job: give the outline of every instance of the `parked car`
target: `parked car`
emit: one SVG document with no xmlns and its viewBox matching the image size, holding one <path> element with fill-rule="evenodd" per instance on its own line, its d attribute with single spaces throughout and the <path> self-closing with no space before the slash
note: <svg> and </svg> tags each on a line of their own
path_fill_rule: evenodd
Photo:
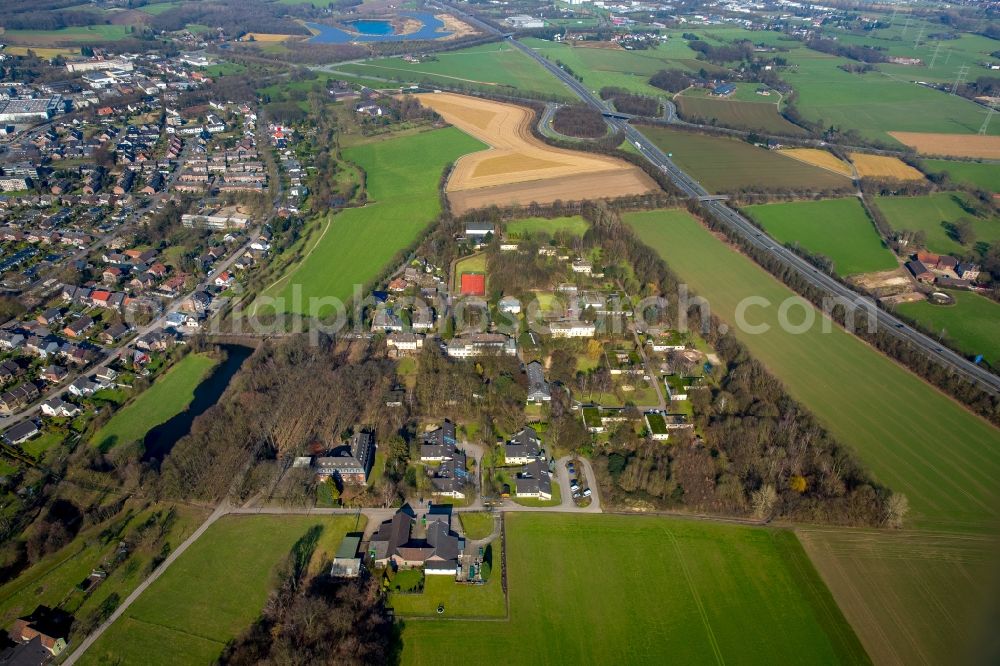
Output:
<svg viewBox="0 0 1000 666">
<path fill-rule="evenodd" d="M 592 493 L 591 489 L 587 488 L 582 493 L 584 497 L 589 497 L 593 494 Z"/>
</svg>

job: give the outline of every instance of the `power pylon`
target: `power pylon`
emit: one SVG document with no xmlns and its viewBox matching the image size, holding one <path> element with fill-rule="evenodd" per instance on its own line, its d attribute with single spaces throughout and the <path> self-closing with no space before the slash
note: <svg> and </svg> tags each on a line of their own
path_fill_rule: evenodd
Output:
<svg viewBox="0 0 1000 666">
<path fill-rule="evenodd" d="M 956 94 L 959 87 L 965 82 L 969 69 L 969 65 L 962 65 L 959 69 L 954 83 L 951 92 L 952 96 Z"/>
<path fill-rule="evenodd" d="M 987 114 L 985 118 L 983 123 L 979 129 L 978 134 L 981 135 L 986 135 L 991 119 L 996 110 L 996 106 L 995 102 L 990 102 Z"/>
</svg>

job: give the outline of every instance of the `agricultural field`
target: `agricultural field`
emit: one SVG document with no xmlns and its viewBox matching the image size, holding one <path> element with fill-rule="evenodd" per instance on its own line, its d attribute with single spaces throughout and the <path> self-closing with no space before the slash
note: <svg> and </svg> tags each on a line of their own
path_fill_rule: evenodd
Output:
<svg viewBox="0 0 1000 666">
<path fill-rule="evenodd" d="M 832 260 L 837 274 L 843 276 L 892 269 L 898 266 L 896 258 L 883 242 L 860 202 L 854 197 L 850 198 L 780 203 L 749 206 L 743 209 L 773 237 L 785 244 L 797 244 L 810 253 L 823 255 Z"/>
<path fill-rule="evenodd" d="M 956 161 L 927 159 L 922 162 L 925 169 L 933 173 L 947 172 L 952 180 L 957 183 L 973 186 L 994 193 L 1000 192 L 1000 164 L 994 164 Z"/>
<path fill-rule="evenodd" d="M 347 209 L 331 217 L 314 248 L 288 276 L 264 294 L 278 295 L 281 300 L 274 305 L 279 310 L 323 317 L 327 311 L 310 312 L 310 298 L 335 297 L 347 303 L 352 297 L 354 285 L 365 285 L 378 276 L 397 253 L 409 246 L 441 211 L 437 185 L 445 167 L 460 156 L 481 149 L 482 144 L 453 127 L 358 145 L 344 150 L 344 158 L 361 166 L 367 175 L 368 204 L 364 207 Z M 293 298 L 297 290 L 301 298 Z M 420 163 L 421 169 L 411 168 Z"/>
<path fill-rule="evenodd" d="M 975 217 L 964 209 L 960 203 L 964 195 L 960 193 L 936 193 L 928 195 L 913 197 L 876 197 L 874 201 L 895 231 L 923 231 L 926 236 L 926 247 L 932 252 L 962 255 L 972 248 L 962 246 L 950 233 L 951 226 L 960 219 L 967 219 L 971 221 L 976 241 L 990 243 L 1000 240 L 1000 219 L 996 218 L 987 219 Z"/>
<path fill-rule="evenodd" d="M 515 238 L 527 238 L 539 234 L 552 236 L 560 230 L 581 237 L 585 234 L 589 227 L 589 223 L 580 216 L 568 216 L 550 219 L 540 218 L 524 218 L 510 221 L 506 225 L 506 235 Z"/>
<path fill-rule="evenodd" d="M 902 132 L 890 132 L 892 136 L 901 143 L 916 149 L 920 153 L 925 155 L 959 157 L 979 159 L 1000 159 L 1000 137 L 996 136 L 963 135 L 934 133 Z"/>
<path fill-rule="evenodd" d="M 481 207 L 577 200 L 645 193 L 658 190 L 656 183 L 639 168 L 615 158 L 551 147 L 531 135 L 530 126 L 535 116 L 530 109 L 461 95 L 440 93 L 420 95 L 421 103 L 437 112 L 447 121 L 471 136 L 489 145 L 489 149 L 464 156 L 456 162 L 446 186 L 453 213 L 460 214 Z"/>
<path fill-rule="evenodd" d="M 380 78 L 409 83 L 434 82 L 452 86 L 469 86 L 502 94 L 517 95 L 519 91 L 559 100 L 569 100 L 571 96 L 569 90 L 539 64 L 509 44 L 503 43 L 494 43 L 434 54 L 434 59 L 412 64 L 400 58 L 387 58 L 335 66 L 336 70 L 367 77 Z"/>
<path fill-rule="evenodd" d="M 990 444 L 997 440 L 998 430 L 847 332 L 833 325 L 825 333 L 822 316 L 799 333 L 779 325 L 778 306 L 794 293 L 747 258 L 732 250 L 686 212 L 674 210 L 627 214 L 625 218 L 642 240 L 659 252 L 672 270 L 697 294 L 709 300 L 714 315 L 731 324 L 736 323 L 735 312 L 740 302 L 749 296 L 764 297 L 771 305 L 752 307 L 745 313 L 748 324 L 770 326 L 764 333 L 752 334 L 747 327 L 734 327 L 734 332 L 754 357 L 764 363 L 787 388 L 791 396 L 801 401 L 838 440 L 855 452 L 877 480 L 909 498 L 912 526 L 954 532 L 1000 531 L 1000 489 L 994 481 L 1000 470 L 1000 449 Z M 814 308 L 794 306 L 788 316 L 789 324 L 802 324 L 805 312 L 815 314 Z"/>
<path fill-rule="evenodd" d="M 986 361 L 995 367 L 1000 367 L 1000 304 L 979 294 L 966 291 L 948 291 L 956 300 L 955 305 L 936 305 L 927 301 L 898 304 L 896 308 L 899 313 L 915 320 L 927 331 L 948 340 L 958 349 L 971 356 L 983 355 Z"/>
<path fill-rule="evenodd" d="M 898 158 L 894 157 L 861 153 L 850 153 L 849 156 L 857 171 L 860 178 L 874 178 L 893 179 L 903 181 L 920 181 L 925 178 L 920 171 L 908 165 Z"/>
<path fill-rule="evenodd" d="M 804 528 L 795 530 L 806 552 L 874 662 L 878 664 L 934 664 L 987 663 L 982 657 L 987 643 L 995 638 L 995 626 L 986 626 L 995 598 L 989 581 L 996 579 L 996 555 L 998 544 L 992 537 L 903 531 Z"/>
<path fill-rule="evenodd" d="M 130 35 L 128 26 L 122 25 L 100 25 L 71 27 L 49 30 L 14 30 L 4 31 L 0 36 L 3 42 L 14 44 L 47 47 L 103 41 L 115 41 L 123 39 Z"/>
<path fill-rule="evenodd" d="M 185 663 L 212 663 L 222 651 L 226 642 L 243 632 L 260 614 L 268 593 L 275 582 L 275 570 L 300 539 L 307 538 L 313 528 L 320 528 L 319 540 L 336 548 L 341 538 L 350 531 L 364 529 L 354 517 L 284 516 L 226 516 L 214 524 L 170 567 L 82 657 L 82 664 L 123 663 L 142 663 L 151 666 Z"/>
<path fill-rule="evenodd" d="M 847 189 L 852 184 L 849 179 L 821 168 L 814 167 L 772 151 L 756 147 L 743 141 L 659 127 L 643 126 L 642 132 L 661 149 L 672 154 L 673 161 L 711 192 L 737 191 L 744 188 L 759 189 L 788 189 L 800 191 Z"/>
<path fill-rule="evenodd" d="M 172 367 L 150 387 L 141 393 L 131 402 L 116 412 L 106 424 L 96 432 L 91 441 L 93 445 L 105 451 L 119 444 L 125 444 L 137 441 L 141 442 L 152 428 L 165 422 L 185 410 L 194 398 L 194 390 L 208 376 L 218 363 L 218 359 L 205 354 L 190 353 Z"/>
<path fill-rule="evenodd" d="M 507 515 L 509 622 L 444 621 L 410 621 L 404 627 L 402 664 L 523 663 L 700 663 L 708 660 L 764 664 L 795 660 L 808 653 L 810 663 L 869 663 L 867 656 L 791 532 L 652 517 L 605 515 L 582 516 L 517 512 Z M 531 659 L 511 650 L 511 645 L 531 645 Z M 440 649 L 461 636 L 461 650 Z M 572 553 L 573 566 L 566 566 L 567 553 Z"/>
<path fill-rule="evenodd" d="M 798 91 L 797 107 L 805 118 L 823 125 L 856 130 L 864 137 L 890 144 L 907 143 L 889 132 L 943 133 L 966 135 L 970 143 L 983 139 L 976 136 L 985 116 L 985 110 L 971 101 L 923 86 L 891 78 L 880 72 L 854 74 L 843 71 L 838 66 L 852 61 L 802 48 L 796 48 L 785 55 L 794 68 L 782 73 L 782 77 Z M 994 123 L 990 129 L 990 134 L 1000 134 L 1000 124 Z"/>
<path fill-rule="evenodd" d="M 781 150 L 780 154 L 839 174 L 850 178 L 854 178 L 854 171 L 851 164 L 843 161 L 835 156 L 831 153 L 824 150 L 809 148 L 790 148 Z"/>
<path fill-rule="evenodd" d="M 712 72 L 727 71 L 710 63 L 695 60 L 695 54 L 678 35 L 654 49 L 633 51 L 616 48 L 594 48 L 587 46 L 575 46 L 532 38 L 527 38 L 520 40 L 526 45 L 539 52 L 553 62 L 560 62 L 567 66 L 577 75 L 583 77 L 583 82 L 593 90 L 598 91 L 603 87 L 621 87 L 634 93 L 652 96 L 666 96 L 665 91 L 648 84 L 651 76 L 662 69 L 675 68 L 696 72 L 703 67 Z"/>
<path fill-rule="evenodd" d="M 716 98 L 705 95 L 703 89 L 695 89 L 680 94 L 674 98 L 682 118 L 691 122 L 762 131 L 787 136 L 802 136 L 807 134 L 806 130 L 788 121 L 780 114 L 777 101 L 771 101 L 776 95 L 780 100 L 780 95 L 774 93 L 769 97 L 761 97 L 751 90 L 751 94 L 758 99 L 744 100 L 736 98 L 737 92 L 729 98 Z"/>
</svg>

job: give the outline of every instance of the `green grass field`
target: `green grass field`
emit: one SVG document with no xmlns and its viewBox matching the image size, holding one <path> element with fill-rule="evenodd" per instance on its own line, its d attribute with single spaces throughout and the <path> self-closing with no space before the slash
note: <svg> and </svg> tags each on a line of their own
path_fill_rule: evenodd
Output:
<svg viewBox="0 0 1000 666">
<path fill-rule="evenodd" d="M 807 654 L 809 663 L 868 663 L 867 656 L 791 532 L 650 517 L 603 515 L 583 516 L 521 513 L 507 515 L 509 622 L 406 621 L 403 634 L 403 664 L 489 663 L 524 664 L 551 663 L 764 663 L 795 662 Z M 460 636 L 460 649 L 443 650 L 441 646 L 452 643 Z"/>
<path fill-rule="evenodd" d="M 785 55 L 798 69 L 782 72 L 782 77 L 799 92 L 797 104 L 804 117 L 827 127 L 832 125 L 845 129 L 856 129 L 865 137 L 892 144 L 896 141 L 886 133 L 894 131 L 930 132 L 975 134 L 983 122 L 985 109 L 966 99 L 875 72 L 859 75 L 842 71 L 838 66 L 851 61 L 798 47 Z M 990 134 L 1000 133 L 1000 122 L 990 126 Z"/>
<path fill-rule="evenodd" d="M 365 207 L 348 209 L 334 216 L 316 246 L 278 287 L 282 302 L 276 303 L 282 311 L 322 316 L 327 309 L 311 312 L 310 299 L 333 297 L 349 303 L 355 285 L 365 285 L 378 276 L 399 251 L 409 246 L 441 211 L 438 186 L 444 168 L 460 156 L 484 148 L 483 144 L 454 128 L 447 128 L 355 146 L 343 151 L 345 159 L 360 165 L 366 173 L 369 202 Z M 295 290 L 301 295 L 296 303 Z"/>
<path fill-rule="evenodd" d="M 552 236 L 558 231 L 566 231 L 576 236 L 582 237 L 589 227 L 589 223 L 580 216 L 569 216 L 550 219 L 540 218 L 525 218 L 511 221 L 506 224 L 506 234 L 512 237 L 525 238 L 541 233 Z"/>
<path fill-rule="evenodd" d="M 703 68 L 711 72 L 727 71 L 707 62 L 695 60 L 695 53 L 679 35 L 653 49 L 633 51 L 617 49 L 580 47 L 533 38 L 521 39 L 523 43 L 539 52 L 554 63 L 558 61 L 569 67 L 576 75 L 583 77 L 583 82 L 595 92 L 606 86 L 623 88 L 639 94 L 654 96 L 666 96 L 668 92 L 649 85 L 649 78 L 661 69 L 682 69 L 693 72 Z"/>
<path fill-rule="evenodd" d="M 471 540 L 476 539 L 482 539 L 488 537 L 493 531 L 495 520 L 493 514 L 482 512 L 464 512 L 459 514 L 459 517 L 466 537 Z"/>
<path fill-rule="evenodd" d="M 844 275 L 894 269 L 898 263 L 890 250 L 886 248 L 860 202 L 853 198 L 780 203 L 750 206 L 743 209 L 771 235 L 784 244 L 797 244 L 809 252 L 824 255 L 833 260 L 837 274 Z"/>
<path fill-rule="evenodd" d="M 85 654 L 81 662 L 87 664 L 120 663 L 141 663 L 151 666 L 184 663 L 212 663 L 221 652 L 227 641 L 239 635 L 259 616 L 274 580 L 274 570 L 290 551 L 295 542 L 314 526 L 322 526 L 321 540 L 335 544 L 348 532 L 356 529 L 355 517 L 269 516 L 225 516 L 215 524 L 172 565 Z"/>
<path fill-rule="evenodd" d="M 875 663 L 894 664 L 960 664 L 989 663 L 983 656 L 984 642 L 994 639 L 996 618 L 990 616 L 989 604 L 995 603 L 995 588 L 989 582 L 997 580 L 997 542 L 991 538 L 971 535 L 954 536 L 934 533 L 805 528 L 796 531 L 805 550 Z"/>
<path fill-rule="evenodd" d="M 975 293 L 964 291 L 951 291 L 950 293 L 956 300 L 956 304 L 951 306 L 934 305 L 926 301 L 900 304 L 897 307 L 898 312 L 917 321 L 925 329 L 933 334 L 941 336 L 948 340 L 958 349 L 969 355 L 982 354 L 989 363 L 995 367 L 1000 367 L 1000 304 L 990 299 Z"/>
<path fill-rule="evenodd" d="M 1000 240 L 1000 218 L 986 219 L 975 217 L 964 210 L 957 199 L 965 195 L 950 193 L 936 193 L 931 195 L 912 197 L 875 197 L 875 204 L 884 214 L 894 230 L 925 231 L 927 249 L 933 252 L 962 255 L 970 251 L 972 247 L 964 247 L 948 235 L 948 225 L 964 217 L 972 222 L 976 242 L 992 242 Z"/>
<path fill-rule="evenodd" d="M 405 618 L 419 617 L 436 618 L 475 617 L 501 618 L 506 616 L 506 605 L 500 578 L 499 566 L 496 566 L 487 584 L 475 586 L 457 583 L 453 576 L 431 575 L 425 577 L 425 587 L 421 593 L 413 594 L 391 593 L 388 602 L 396 614 Z M 436 613 L 439 605 L 444 605 L 445 611 L 441 614 Z M 494 553 L 495 563 L 499 558 L 499 551 Z"/>
<path fill-rule="evenodd" d="M 802 402 L 839 441 L 852 449 L 881 482 L 909 497 L 913 525 L 949 531 L 1000 531 L 1000 489 L 994 480 L 1000 472 L 1000 450 L 995 446 L 998 430 L 839 327 L 824 334 L 820 317 L 806 332 L 797 335 L 780 328 L 777 306 L 794 294 L 750 260 L 730 249 L 687 213 L 674 210 L 630 214 L 625 216 L 642 240 L 660 253 L 674 272 L 697 294 L 709 300 L 713 313 L 731 324 L 736 323 L 734 312 L 742 300 L 752 296 L 768 299 L 770 306 L 753 306 L 746 311 L 747 324 L 769 324 L 768 331 L 755 335 L 734 326 L 735 335 L 783 382 L 792 396 Z M 796 325 L 803 320 L 802 308 L 795 307 L 788 320 Z"/>
<path fill-rule="evenodd" d="M 711 192 L 723 192 L 749 188 L 775 188 L 809 191 L 851 187 L 851 180 L 845 177 L 801 162 L 772 151 L 756 147 L 743 141 L 658 127 L 643 126 L 642 132 L 661 149 L 672 154 L 673 161 Z"/>
<path fill-rule="evenodd" d="M 153 383 L 153 385 L 116 413 L 92 438 L 92 444 L 105 451 L 118 444 L 141 441 L 150 430 L 185 410 L 194 398 L 194 391 L 218 363 L 218 359 L 202 354 L 191 353 L 186 356 Z"/>
<path fill-rule="evenodd" d="M 994 164 L 970 162 L 942 160 L 927 159 L 922 161 L 925 167 L 933 172 L 947 172 L 952 180 L 957 183 L 971 185 L 993 193 L 1000 192 L 1000 164 Z"/>
<path fill-rule="evenodd" d="M 687 120 L 701 124 L 708 124 L 769 132 L 787 136 L 801 136 L 807 133 L 804 129 L 790 122 L 780 115 L 776 102 L 763 102 L 772 98 L 762 97 L 753 101 L 742 101 L 738 99 L 719 99 L 685 93 L 675 98 L 680 115 Z"/>
<path fill-rule="evenodd" d="M 47 46 L 62 44 L 78 44 L 99 41 L 115 41 L 129 37 L 128 26 L 122 25 L 101 25 L 72 27 L 50 30 L 9 30 L 0 34 L 0 39 L 7 43 Z"/>
<path fill-rule="evenodd" d="M 502 94 L 515 94 L 520 90 L 556 99 L 567 100 L 571 98 L 569 90 L 539 64 L 509 44 L 495 43 L 435 54 L 436 59 L 417 63 L 409 63 L 400 58 L 385 58 L 336 66 L 337 70 L 364 76 L 379 77 L 406 83 L 439 83 L 443 85 L 476 87 Z"/>
</svg>

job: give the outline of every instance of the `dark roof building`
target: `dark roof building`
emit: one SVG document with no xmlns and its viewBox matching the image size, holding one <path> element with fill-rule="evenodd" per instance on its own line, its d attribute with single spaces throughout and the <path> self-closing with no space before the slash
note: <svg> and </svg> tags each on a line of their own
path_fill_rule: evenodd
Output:
<svg viewBox="0 0 1000 666">
<path fill-rule="evenodd" d="M 527 401 L 531 403 L 538 403 L 551 401 L 551 392 L 548 382 L 545 381 L 543 368 L 540 362 L 536 361 L 532 361 L 526 366 L 526 370 L 529 384 L 527 395 Z"/>
<path fill-rule="evenodd" d="M 906 262 L 905 267 L 918 281 L 925 282 L 932 282 L 934 279 L 934 275 L 920 260 L 913 260 Z"/>
<path fill-rule="evenodd" d="M 511 438 L 505 445 L 505 464 L 525 464 L 540 457 L 541 453 L 541 442 L 537 435 L 536 431 L 531 427 L 527 426 Z"/>
<path fill-rule="evenodd" d="M 445 419 L 440 427 L 425 434 L 420 452 L 422 461 L 429 462 L 443 461 L 450 458 L 454 451 L 457 443 L 455 424 Z"/>
<path fill-rule="evenodd" d="M 441 465 L 433 470 L 431 481 L 433 494 L 451 497 L 460 499 L 465 497 L 465 488 L 468 482 L 467 457 L 463 451 L 455 449 Z"/>
<path fill-rule="evenodd" d="M 353 435 L 349 443 L 337 448 L 332 451 L 330 456 L 317 458 L 316 465 L 318 475 L 332 477 L 344 484 L 366 485 L 374 460 L 376 446 L 374 437 L 371 433 L 359 432 Z"/>
<path fill-rule="evenodd" d="M 529 497 L 547 500 L 552 498 L 551 476 L 546 464 L 543 460 L 537 459 L 526 464 L 518 474 L 515 481 L 517 497 Z"/>
<path fill-rule="evenodd" d="M 402 567 L 424 567 L 425 574 L 445 574 L 456 575 L 460 567 L 461 554 L 465 547 L 464 540 L 450 531 L 450 514 L 432 514 L 427 516 L 426 536 L 422 539 L 413 538 L 411 534 L 414 520 L 408 513 L 400 511 L 389 520 L 382 523 L 370 542 L 370 552 L 376 564 L 384 565 L 390 562 Z"/>
</svg>

